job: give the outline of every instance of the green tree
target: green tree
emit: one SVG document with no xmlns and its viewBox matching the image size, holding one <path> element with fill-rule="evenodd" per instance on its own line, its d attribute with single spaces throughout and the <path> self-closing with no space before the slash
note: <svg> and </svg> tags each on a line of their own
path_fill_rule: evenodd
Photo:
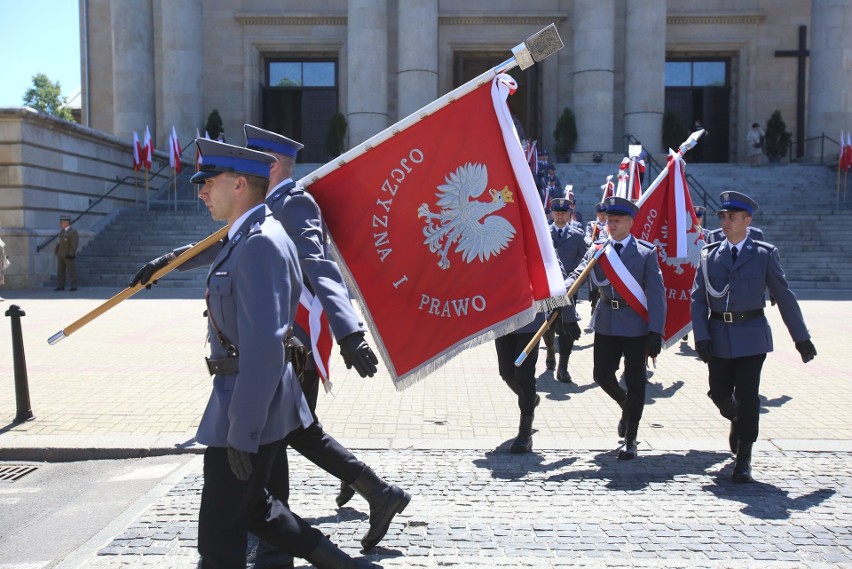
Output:
<svg viewBox="0 0 852 569">
<path fill-rule="evenodd" d="M 61 96 L 60 82 L 51 82 L 47 75 L 39 73 L 32 77 L 32 86 L 24 93 L 23 100 L 24 105 L 53 116 L 63 119 L 71 121 L 73 117 L 70 109 L 64 106 Z"/>
<path fill-rule="evenodd" d="M 209 115 L 205 126 L 205 130 L 209 135 L 212 140 L 217 140 L 219 136 L 224 130 L 223 121 L 219 112 L 218 109 L 213 109 Z"/>
<path fill-rule="evenodd" d="M 769 158 L 776 161 L 786 155 L 790 145 L 792 134 L 786 131 L 786 125 L 779 110 L 775 110 L 771 115 L 767 123 L 765 131 L 764 151 Z"/>
<path fill-rule="evenodd" d="M 553 135 L 555 140 L 554 151 L 557 159 L 568 159 L 575 146 L 578 136 L 575 115 L 571 109 L 566 107 L 557 121 Z"/>
<path fill-rule="evenodd" d="M 347 126 L 347 122 L 344 116 L 340 113 L 335 113 L 329 120 L 325 141 L 325 152 L 329 159 L 334 158 L 342 154 Z"/>
</svg>

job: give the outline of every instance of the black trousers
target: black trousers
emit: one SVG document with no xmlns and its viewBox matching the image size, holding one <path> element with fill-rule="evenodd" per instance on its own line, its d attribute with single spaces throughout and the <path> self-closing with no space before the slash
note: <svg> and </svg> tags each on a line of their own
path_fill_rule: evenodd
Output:
<svg viewBox="0 0 852 569">
<path fill-rule="evenodd" d="M 759 432 L 759 418 L 760 410 L 759 389 L 762 366 L 766 358 L 766 354 L 755 355 L 729 359 L 713 357 L 708 364 L 709 372 L 709 395 L 720 411 L 722 415 L 729 419 L 736 419 L 736 431 L 739 441 L 756 442 Z"/>
<path fill-rule="evenodd" d="M 593 361 L 593 378 L 613 400 L 621 404 L 628 414 L 628 422 L 637 422 L 641 420 L 644 406 L 646 382 L 645 367 L 645 354 L 646 336 L 635 337 L 613 336 L 596 333 L 594 338 Z M 622 356 L 624 360 L 624 374 L 627 390 L 621 389 L 616 376 Z"/>
<path fill-rule="evenodd" d="M 286 450 L 288 446 L 330 474 L 347 483 L 351 484 L 363 473 L 367 466 L 327 433 L 323 429 L 320 422 L 316 421 L 307 428 L 300 428 L 290 434 L 286 440 L 286 445 L 281 446 L 273 464 L 267 488 L 270 492 L 281 500 L 284 504 L 288 504 L 289 496 L 289 468 Z"/>
<path fill-rule="evenodd" d="M 198 549 L 202 559 L 200 565 L 201 569 L 246 569 L 247 532 L 250 531 L 264 540 L 299 557 L 307 557 L 316 547 L 322 534 L 288 509 L 279 499 L 265 490 L 274 460 L 287 439 L 261 446 L 257 453 L 251 455 L 253 472 L 247 481 L 239 481 L 231 471 L 227 457 L 227 448 L 209 446 L 204 453 L 204 483 L 202 492 L 198 526 Z"/>
<path fill-rule="evenodd" d="M 535 407 L 536 387 L 535 367 L 538 357 L 538 348 L 532 350 L 520 367 L 516 367 L 514 362 L 535 334 L 535 332 L 509 334 L 495 339 L 495 344 L 498 360 L 498 368 L 501 377 L 518 397 L 518 405 L 522 416 L 533 416 Z"/>
</svg>

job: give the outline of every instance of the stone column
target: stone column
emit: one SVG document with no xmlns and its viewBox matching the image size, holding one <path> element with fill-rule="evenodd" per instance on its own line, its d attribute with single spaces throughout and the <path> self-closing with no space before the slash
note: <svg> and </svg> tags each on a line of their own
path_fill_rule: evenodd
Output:
<svg viewBox="0 0 852 569">
<path fill-rule="evenodd" d="M 666 4 L 657 0 L 633 0 L 626 3 L 625 42 L 624 128 L 625 134 L 630 133 L 640 141 L 649 153 L 658 153 L 662 151 L 662 121 L 665 103 L 665 53 L 666 31 Z"/>
<path fill-rule="evenodd" d="M 111 3 L 111 19 L 113 54 L 114 134 L 120 138 L 130 141 L 134 129 L 143 132 L 147 124 L 155 137 L 155 91 L 153 37 L 153 11 L 152 0 L 125 0 Z"/>
<path fill-rule="evenodd" d="M 813 0 L 811 27 L 809 32 L 810 48 L 810 63 L 807 127 L 807 137 L 819 136 L 824 133 L 834 139 L 839 138 L 841 128 L 847 130 L 852 123 L 852 36 L 849 32 L 852 27 L 852 11 L 847 0 Z M 820 151 L 820 142 L 808 143 L 808 154 L 818 158 Z M 828 154 L 835 153 L 836 148 L 825 147 Z"/>
<path fill-rule="evenodd" d="M 573 14 L 573 41 L 574 71 L 573 75 L 574 111 L 577 121 L 578 138 L 576 151 L 583 152 L 598 151 L 611 152 L 613 148 L 614 37 L 614 0 L 575 0 Z"/>
<path fill-rule="evenodd" d="M 399 37 L 398 108 L 398 118 L 402 119 L 436 99 L 438 94 L 438 0 L 407 0 L 400 3 L 398 23 Z"/>
<path fill-rule="evenodd" d="M 169 2 L 162 11 L 160 24 L 162 49 L 162 92 L 159 104 L 162 120 L 161 146 L 167 139 L 173 125 L 182 144 L 185 148 L 196 133 L 196 128 L 204 122 L 202 79 L 203 58 L 202 53 L 203 40 L 202 25 L 202 15 L 203 9 L 201 0 L 182 0 L 178 2 Z"/>
<path fill-rule="evenodd" d="M 349 141 L 350 148 L 355 146 L 381 131 L 388 126 L 387 0 L 348 0 L 347 48 L 347 64 L 348 98 L 347 102 Z"/>
</svg>

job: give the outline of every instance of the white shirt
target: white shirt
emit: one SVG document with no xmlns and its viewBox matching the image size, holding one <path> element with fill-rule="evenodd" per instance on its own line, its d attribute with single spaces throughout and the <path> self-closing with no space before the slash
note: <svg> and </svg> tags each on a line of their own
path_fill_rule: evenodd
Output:
<svg viewBox="0 0 852 569">
<path fill-rule="evenodd" d="M 228 239 L 231 240 L 237 232 L 246 219 L 255 211 L 260 208 L 265 207 L 265 203 L 261 203 L 247 211 L 238 218 L 229 228 L 228 235 Z"/>
</svg>

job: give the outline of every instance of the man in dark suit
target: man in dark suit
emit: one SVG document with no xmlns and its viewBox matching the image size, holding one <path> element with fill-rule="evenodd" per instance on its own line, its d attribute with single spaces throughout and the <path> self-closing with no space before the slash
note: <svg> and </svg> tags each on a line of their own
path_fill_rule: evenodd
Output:
<svg viewBox="0 0 852 569">
<path fill-rule="evenodd" d="M 593 378 L 608 395 L 619 404 L 622 412 L 618 427 L 618 435 L 624 438 L 624 445 L 617 458 L 624 460 L 636 458 L 638 428 L 644 409 L 646 381 L 645 367 L 647 357 L 655 358 L 661 352 L 666 314 L 665 290 L 655 246 L 649 242 L 636 239 L 630 232 L 638 208 L 630 200 L 612 196 L 603 202 L 606 208 L 608 240 L 589 250 L 583 260 L 570 275 L 566 285 L 571 285 L 590 262 L 600 247 L 607 258 L 599 260 L 588 276 L 601 297 L 592 314 L 591 325 L 594 329 Z M 616 375 L 622 356 L 624 360 L 624 374 L 627 390 L 620 388 Z"/>
<path fill-rule="evenodd" d="M 784 322 L 805 364 L 817 355 L 794 293 L 790 290 L 781 265 L 778 250 L 771 244 L 754 240 L 748 231 L 757 203 L 748 196 L 739 192 L 730 191 L 721 194 L 719 215 L 725 239 L 703 247 L 691 297 L 691 312 L 695 346 L 700 358 L 708 364 L 710 397 L 722 415 L 731 422 L 729 445 L 736 458 L 732 480 L 737 483 L 752 483 L 751 465 L 752 447 L 758 436 L 760 406 L 759 391 L 761 370 L 767 354 L 773 349 L 770 327 L 764 313 L 764 292 L 768 288 L 780 311 Z"/>
<path fill-rule="evenodd" d="M 67 270 L 70 283 L 70 291 L 77 291 L 77 277 L 75 261 L 79 242 L 78 232 L 71 227 L 71 221 L 69 216 L 62 216 L 60 219 L 60 230 L 54 252 L 57 259 L 57 284 L 56 291 L 64 290 Z"/>
<path fill-rule="evenodd" d="M 273 463 L 290 435 L 315 423 L 301 390 L 291 362 L 292 325 L 301 292 L 301 278 L 295 246 L 264 204 L 272 155 L 198 138 L 203 167 L 190 180 L 200 185 L 199 195 L 215 219 L 229 222 L 228 237 L 210 266 L 207 283 L 208 327 L 212 357 L 207 359 L 214 386 L 195 438 L 207 447 L 204 457 L 204 477 L 198 525 L 198 547 L 202 568 L 243 569 L 246 563 L 246 547 L 248 530 L 321 568 L 373 567 L 372 563 L 351 558 L 265 490 Z"/>
</svg>

